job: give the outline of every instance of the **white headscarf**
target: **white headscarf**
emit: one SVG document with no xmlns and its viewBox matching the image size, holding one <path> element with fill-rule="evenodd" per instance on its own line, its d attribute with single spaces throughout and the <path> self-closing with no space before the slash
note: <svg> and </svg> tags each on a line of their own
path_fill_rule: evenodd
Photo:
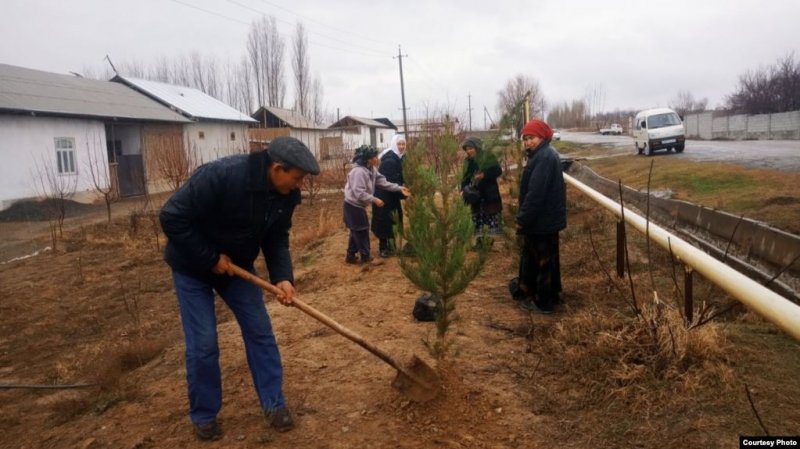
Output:
<svg viewBox="0 0 800 449">
<path fill-rule="evenodd" d="M 397 156 L 401 158 L 404 156 L 404 151 L 402 154 L 396 145 L 400 141 L 406 142 L 405 136 L 401 134 L 394 134 L 391 140 L 390 146 L 382 151 L 379 155 L 380 160 L 390 151 L 394 152 Z"/>
</svg>

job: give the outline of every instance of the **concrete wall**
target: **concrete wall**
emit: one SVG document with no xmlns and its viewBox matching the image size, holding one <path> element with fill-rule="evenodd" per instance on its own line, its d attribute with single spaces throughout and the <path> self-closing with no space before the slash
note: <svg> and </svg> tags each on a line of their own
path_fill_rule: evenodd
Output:
<svg viewBox="0 0 800 449">
<path fill-rule="evenodd" d="M 800 110 L 782 113 L 753 115 L 714 116 L 714 112 L 706 112 L 698 114 L 690 114 L 685 117 L 684 123 L 688 137 L 703 139 L 731 139 L 742 140 L 746 139 L 767 140 L 800 140 Z"/>
<path fill-rule="evenodd" d="M 769 226 L 761 222 L 739 217 L 726 212 L 678 200 L 650 197 L 650 208 L 652 216 L 661 218 L 662 223 L 677 229 L 686 228 L 702 230 L 725 242 L 731 241 L 749 258 L 753 258 L 778 270 L 788 266 L 788 271 L 796 276 L 800 275 L 800 264 L 796 263 L 790 266 L 800 253 L 800 237 Z M 570 173 L 611 199 L 618 200 L 618 184 L 600 176 L 587 167 L 573 164 Z M 647 201 L 647 194 L 624 186 L 625 204 L 632 204 L 643 211 Z"/>
<path fill-rule="evenodd" d="M 56 160 L 55 139 L 61 137 L 73 138 L 75 143 L 74 150 L 75 154 L 74 159 L 76 174 L 59 176 L 74 177 L 77 184 L 75 201 L 90 201 L 94 199 L 94 189 L 88 165 L 90 160 L 96 161 L 105 171 L 107 164 L 104 123 L 95 120 L 4 115 L 0 115 L 0 152 L 3 156 L 3 160 L 0 164 L 0 210 L 7 208 L 17 200 L 37 197 L 37 163 L 40 168 L 47 164 L 55 168 Z"/>
</svg>

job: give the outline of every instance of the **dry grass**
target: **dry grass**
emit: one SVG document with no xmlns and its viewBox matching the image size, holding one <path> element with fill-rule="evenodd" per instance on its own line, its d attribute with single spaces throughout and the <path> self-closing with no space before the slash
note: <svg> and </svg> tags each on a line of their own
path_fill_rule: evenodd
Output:
<svg viewBox="0 0 800 449">
<path fill-rule="evenodd" d="M 800 198 L 795 187 L 800 183 L 800 174 L 770 170 L 749 168 L 727 164 L 695 162 L 674 158 L 658 158 L 655 163 L 652 174 L 651 190 L 671 190 L 676 198 L 756 219 L 793 233 L 800 233 L 800 223 L 797 219 L 800 214 Z M 627 156 L 587 161 L 587 165 L 607 179 L 620 180 L 625 184 L 638 189 L 646 189 L 650 164 L 653 159 L 632 155 Z"/>
<path fill-rule="evenodd" d="M 141 390 L 141 386 L 127 378 L 127 374 L 143 366 L 164 352 L 169 342 L 164 338 L 155 339 L 135 338 L 128 341 L 104 347 L 89 366 L 84 367 L 84 371 L 93 373 L 89 382 L 95 386 L 79 393 L 67 394 L 64 399 L 53 404 L 53 413 L 50 419 L 53 424 L 58 424 L 66 422 L 86 413 L 102 414 L 119 402 L 132 400 L 138 396 Z"/>
<path fill-rule="evenodd" d="M 330 212 L 328 208 L 320 208 L 315 226 L 302 227 L 302 229 L 291 234 L 291 244 L 293 248 L 303 249 L 307 249 L 311 246 L 319 243 L 327 237 L 335 233 L 343 227 L 340 217 Z"/>
</svg>

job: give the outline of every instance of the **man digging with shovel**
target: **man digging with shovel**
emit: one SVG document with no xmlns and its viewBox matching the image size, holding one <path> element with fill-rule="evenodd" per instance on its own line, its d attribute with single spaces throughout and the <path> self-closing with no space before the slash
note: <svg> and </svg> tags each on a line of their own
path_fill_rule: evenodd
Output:
<svg viewBox="0 0 800 449">
<path fill-rule="evenodd" d="M 283 373 L 280 356 L 260 288 L 233 274 L 232 263 L 254 273 L 253 265 L 260 249 L 263 253 L 271 282 L 283 293 L 277 298 L 283 305 L 292 305 L 295 292 L 289 246 L 289 230 L 294 209 L 300 202 L 300 187 L 305 176 L 320 173 L 319 165 L 307 147 L 296 138 L 282 137 L 272 141 L 267 150 L 222 158 L 199 167 L 188 181 L 174 193 L 161 210 L 160 219 L 163 230 L 169 240 L 165 250 L 165 260 L 171 267 L 185 336 L 189 413 L 196 435 L 202 440 L 217 440 L 222 433 L 216 419 L 222 403 L 221 378 L 217 337 L 214 292 L 219 295 L 235 315 L 243 337 L 248 363 L 261 407 L 270 425 L 278 431 L 288 431 L 295 426 L 282 392 Z"/>
</svg>

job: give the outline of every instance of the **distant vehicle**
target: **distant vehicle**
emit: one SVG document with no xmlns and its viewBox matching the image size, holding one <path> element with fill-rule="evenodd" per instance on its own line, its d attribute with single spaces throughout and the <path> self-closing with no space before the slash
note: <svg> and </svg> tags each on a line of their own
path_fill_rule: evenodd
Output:
<svg viewBox="0 0 800 449">
<path fill-rule="evenodd" d="M 561 134 L 559 129 L 553 129 L 553 135 L 552 140 L 560 141 L 561 139 Z"/>
<path fill-rule="evenodd" d="M 623 129 L 621 125 L 614 123 L 616 124 L 612 124 L 609 128 L 604 128 L 600 129 L 600 133 L 603 135 L 622 135 L 623 133 Z"/>
<path fill-rule="evenodd" d="M 685 147 L 685 131 L 683 123 L 676 112 L 668 108 L 658 108 L 641 111 L 636 115 L 634 123 L 634 141 L 638 154 L 645 154 L 649 156 L 658 149 L 674 150 L 679 153 L 683 152 Z"/>
</svg>

